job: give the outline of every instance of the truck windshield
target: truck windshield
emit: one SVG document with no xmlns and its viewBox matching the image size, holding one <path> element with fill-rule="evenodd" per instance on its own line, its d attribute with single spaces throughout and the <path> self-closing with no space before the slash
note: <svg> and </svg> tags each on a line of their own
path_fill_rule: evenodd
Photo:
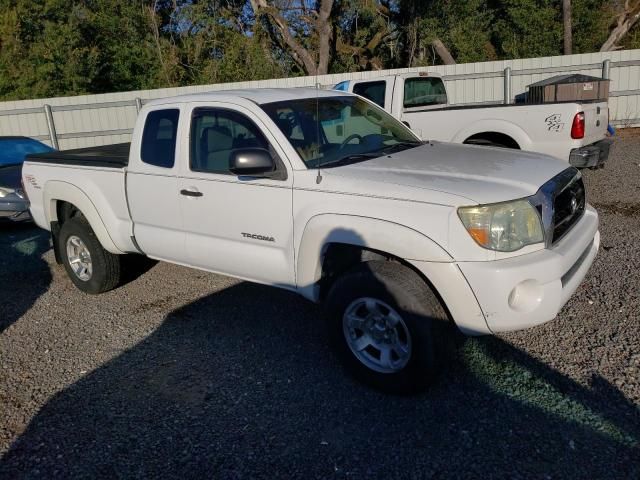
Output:
<svg viewBox="0 0 640 480">
<path fill-rule="evenodd" d="M 337 96 L 331 97 L 309 98 L 264 104 L 261 106 L 288 139 L 308 168 L 337 166 L 362 161 L 417 146 L 423 143 L 409 129 L 383 110 L 355 96 Z"/>
</svg>

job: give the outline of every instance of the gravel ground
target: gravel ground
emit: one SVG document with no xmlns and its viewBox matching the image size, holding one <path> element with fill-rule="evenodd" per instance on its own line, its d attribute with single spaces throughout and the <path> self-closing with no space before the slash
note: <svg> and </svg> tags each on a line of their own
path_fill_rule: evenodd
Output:
<svg viewBox="0 0 640 480">
<path fill-rule="evenodd" d="M 53 258 L 46 235 L 30 226 L 0 226 L 0 478 L 142 477 L 289 478 L 640 478 L 640 208 L 640 135 L 627 134 L 617 138 L 606 170 L 584 172 L 591 201 L 601 212 L 602 249 L 587 278 L 555 321 L 527 331 L 460 342 L 459 350 L 429 393 L 410 398 L 385 396 L 353 382 L 344 374 L 328 347 L 318 308 L 290 293 L 162 263 L 117 290 L 94 298 L 76 290 Z"/>
</svg>

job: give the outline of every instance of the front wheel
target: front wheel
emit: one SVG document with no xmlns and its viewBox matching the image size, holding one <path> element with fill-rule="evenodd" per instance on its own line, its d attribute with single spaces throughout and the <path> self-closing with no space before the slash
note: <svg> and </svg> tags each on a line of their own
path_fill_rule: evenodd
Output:
<svg viewBox="0 0 640 480">
<path fill-rule="evenodd" d="M 116 287 L 120 283 L 121 266 L 120 257 L 105 250 L 100 243 L 87 221 L 80 217 L 74 217 L 63 223 L 58 236 L 58 245 L 61 256 L 62 262 L 68 275 L 77 288 L 86 293 L 97 294 L 108 291 Z"/>
<path fill-rule="evenodd" d="M 359 380 L 385 392 L 405 394 L 424 390 L 434 378 L 438 370 L 441 342 L 439 338 L 446 331 L 447 317 L 436 295 L 418 274 L 409 268 L 396 263 L 381 261 L 365 262 L 336 280 L 327 297 L 329 327 L 333 345 L 349 371 Z"/>
</svg>

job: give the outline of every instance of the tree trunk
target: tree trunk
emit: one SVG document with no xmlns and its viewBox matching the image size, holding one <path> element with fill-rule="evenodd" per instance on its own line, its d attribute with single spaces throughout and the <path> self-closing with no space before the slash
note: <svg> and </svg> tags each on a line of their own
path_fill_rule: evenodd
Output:
<svg viewBox="0 0 640 480">
<path fill-rule="evenodd" d="M 564 55 L 572 55 L 572 25 L 571 4 L 571 0 L 563 0 L 563 18 L 564 40 Z"/>
<path fill-rule="evenodd" d="M 330 19 L 330 17 L 333 5 L 333 0 L 321 0 L 318 10 L 318 16 L 316 24 L 316 27 L 318 35 L 318 61 L 316 74 L 327 74 L 331 56 L 332 25 Z"/>
<path fill-rule="evenodd" d="M 617 49 L 621 48 L 618 44 L 628 33 L 635 24 L 640 18 L 640 0 L 630 1 L 631 0 L 626 0 L 624 6 L 623 11 L 618 14 L 616 21 L 616 25 L 611 32 L 609 38 L 605 41 L 600 50 L 601 52 L 617 50 Z"/>
<path fill-rule="evenodd" d="M 447 48 L 444 44 L 439 38 L 435 38 L 431 43 L 435 50 L 438 55 L 446 65 L 456 64 L 456 62 Z"/>
</svg>

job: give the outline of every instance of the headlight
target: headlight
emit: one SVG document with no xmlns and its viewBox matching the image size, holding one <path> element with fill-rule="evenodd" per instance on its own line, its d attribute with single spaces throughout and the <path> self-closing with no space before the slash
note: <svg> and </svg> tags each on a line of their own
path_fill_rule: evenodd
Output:
<svg viewBox="0 0 640 480">
<path fill-rule="evenodd" d="M 544 238 L 541 219 L 537 210 L 526 200 L 516 200 L 511 202 L 458 208 L 458 214 L 465 227 L 471 236 L 480 246 L 492 250 L 506 252 L 513 252 L 527 245 L 543 242 Z"/>
<path fill-rule="evenodd" d="M 14 193 L 14 191 L 13 189 L 3 188 L 0 187 L 0 198 L 3 198 L 13 193 Z"/>
</svg>

